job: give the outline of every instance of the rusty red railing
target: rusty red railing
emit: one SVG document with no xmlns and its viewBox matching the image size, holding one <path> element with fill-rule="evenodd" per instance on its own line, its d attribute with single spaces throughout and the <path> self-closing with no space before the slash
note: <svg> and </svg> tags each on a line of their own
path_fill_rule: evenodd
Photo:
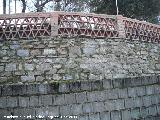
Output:
<svg viewBox="0 0 160 120">
<path fill-rule="evenodd" d="M 123 17 L 123 22 L 125 25 L 125 35 L 126 35 L 125 37 L 129 39 L 135 39 L 148 42 L 160 42 L 160 25 L 157 25 L 153 24 L 143 21 L 141 21 L 134 19 L 127 18 Z"/>
<path fill-rule="evenodd" d="M 131 19 L 123 17 L 124 16 L 118 15 L 119 16 L 114 15 L 94 14 L 75 13 L 57 12 L 52 12 L 50 13 L 24 13 L 9 15 L 0 15 L 0 39 L 4 39 L 25 38 L 33 38 L 51 36 L 51 37 L 55 36 L 70 37 L 80 36 L 98 38 L 114 38 L 119 37 L 131 39 L 137 39 L 145 41 L 150 41 L 159 42 L 160 40 L 160 26 L 149 23 Z"/>
</svg>

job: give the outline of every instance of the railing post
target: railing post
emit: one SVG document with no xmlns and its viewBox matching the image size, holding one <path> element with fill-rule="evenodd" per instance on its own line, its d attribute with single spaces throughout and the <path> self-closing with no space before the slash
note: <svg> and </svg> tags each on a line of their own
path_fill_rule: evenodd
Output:
<svg viewBox="0 0 160 120">
<path fill-rule="evenodd" d="M 51 37 L 54 37 L 58 35 L 58 27 L 59 29 L 58 22 L 58 12 L 52 12 L 51 15 Z"/>
<path fill-rule="evenodd" d="M 117 24 L 119 35 L 120 38 L 126 38 L 125 29 L 125 23 L 123 21 L 123 16 L 121 15 L 117 15 Z"/>
</svg>

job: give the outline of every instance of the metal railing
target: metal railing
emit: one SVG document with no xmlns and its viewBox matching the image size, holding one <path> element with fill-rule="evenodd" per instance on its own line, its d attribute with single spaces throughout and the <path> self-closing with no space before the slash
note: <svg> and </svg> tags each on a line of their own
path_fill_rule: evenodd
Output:
<svg viewBox="0 0 160 120">
<path fill-rule="evenodd" d="M 49 13 L 24 13 L 9 15 L 0 15 L 0 39 L 6 39 L 25 38 L 29 39 L 27 38 L 47 37 L 45 36 L 51 37 L 56 36 L 67 37 L 84 36 L 82 37 L 104 38 L 116 38 L 121 37 L 119 38 L 137 39 L 145 41 L 150 41 L 159 42 L 160 40 L 160 26 L 149 23 L 136 20 L 128 18 L 126 18 L 120 15 L 115 15 L 93 14 L 75 13 L 59 12 L 53 12 Z"/>
</svg>

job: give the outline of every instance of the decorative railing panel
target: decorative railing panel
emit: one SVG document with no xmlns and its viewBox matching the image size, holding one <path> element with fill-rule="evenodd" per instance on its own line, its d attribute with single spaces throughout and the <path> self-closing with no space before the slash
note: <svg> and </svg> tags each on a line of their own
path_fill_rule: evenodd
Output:
<svg viewBox="0 0 160 120">
<path fill-rule="evenodd" d="M 91 14 L 80 14 L 72 13 L 67 14 L 65 13 L 60 13 L 59 16 L 58 21 L 59 19 L 59 27 L 58 34 L 64 36 L 78 36 L 95 37 L 118 37 L 118 32 L 117 25 L 116 16 L 112 16 Z"/>
<path fill-rule="evenodd" d="M 24 14 L 5 15 L 1 15 L 0 18 L 0 39 L 4 39 L 21 38 L 33 38 L 37 37 L 50 36 L 51 34 L 50 14 L 44 13 L 26 13 Z"/>
<path fill-rule="evenodd" d="M 125 25 L 125 30 L 126 38 L 131 39 L 137 39 L 142 41 L 151 42 L 160 42 L 160 27 L 159 25 L 155 25 L 147 22 L 136 20 L 128 18 L 123 18 L 123 21 Z"/>
</svg>

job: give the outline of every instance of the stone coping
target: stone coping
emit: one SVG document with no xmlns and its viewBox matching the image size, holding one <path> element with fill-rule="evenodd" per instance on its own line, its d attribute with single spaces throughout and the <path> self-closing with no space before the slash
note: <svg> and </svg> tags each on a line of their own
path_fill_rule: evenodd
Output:
<svg viewBox="0 0 160 120">
<path fill-rule="evenodd" d="M 18 95 L 22 96 L 31 95 L 52 94 L 57 94 L 70 93 L 86 91 L 90 91 L 101 90 L 110 89 L 121 88 L 121 89 L 129 87 L 135 87 L 139 86 L 155 84 L 160 83 L 160 76 L 143 76 L 141 77 L 126 78 L 110 79 L 103 80 L 89 81 L 57 81 L 50 83 L 43 83 L 21 84 L 12 84 L 0 85 L 0 96 L 14 96 Z"/>
</svg>

